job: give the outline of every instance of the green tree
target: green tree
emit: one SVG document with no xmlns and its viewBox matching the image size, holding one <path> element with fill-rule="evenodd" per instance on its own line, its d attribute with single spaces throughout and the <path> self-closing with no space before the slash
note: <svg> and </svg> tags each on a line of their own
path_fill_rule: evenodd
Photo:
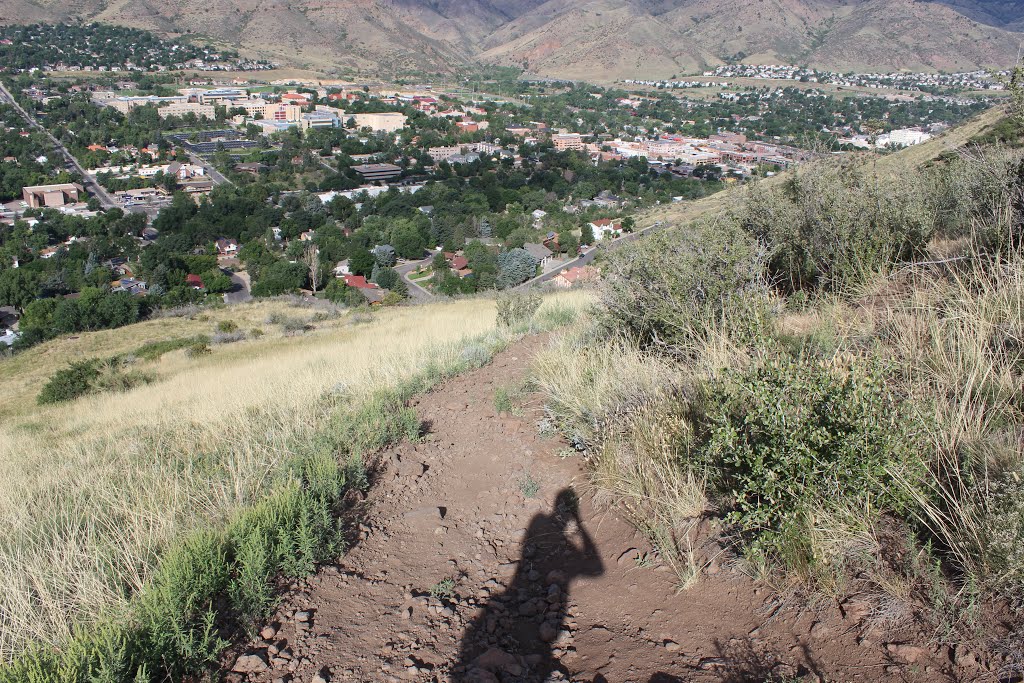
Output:
<svg viewBox="0 0 1024 683">
<path fill-rule="evenodd" d="M 500 290 L 518 285 L 535 276 L 538 264 L 537 260 L 523 248 L 515 248 L 502 253 L 498 257 L 498 270 L 497 285 Z"/>
<path fill-rule="evenodd" d="M 594 244 L 595 240 L 593 229 L 588 220 L 586 221 L 581 228 L 581 234 L 579 240 L 580 244 L 590 246 Z"/>
<path fill-rule="evenodd" d="M 362 248 L 355 251 L 350 255 L 349 262 L 349 268 L 353 274 L 369 277 L 376 262 L 374 255 L 369 250 Z"/>
<path fill-rule="evenodd" d="M 39 284 L 36 276 L 23 268 L 11 268 L 0 272 L 0 305 L 7 305 L 12 306 L 20 312 L 38 295 Z"/>
</svg>

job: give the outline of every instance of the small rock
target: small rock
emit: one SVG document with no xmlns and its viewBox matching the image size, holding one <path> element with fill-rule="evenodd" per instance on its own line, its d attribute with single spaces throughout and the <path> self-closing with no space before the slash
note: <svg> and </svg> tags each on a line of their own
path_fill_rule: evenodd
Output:
<svg viewBox="0 0 1024 683">
<path fill-rule="evenodd" d="M 909 663 L 914 663 L 926 655 L 924 648 L 908 644 L 889 643 L 885 646 L 887 651 L 896 659 Z"/>
<path fill-rule="evenodd" d="M 309 611 L 299 611 L 295 613 L 294 618 L 295 621 L 301 623 L 305 623 L 309 621 L 310 615 Z"/>
<path fill-rule="evenodd" d="M 277 630 L 273 627 L 268 625 L 262 629 L 260 633 L 261 637 L 265 640 L 270 640 L 274 638 L 277 634 Z"/>
<path fill-rule="evenodd" d="M 521 674 L 522 670 L 521 666 L 513 655 L 503 650 L 496 648 L 491 648 L 475 659 L 473 665 L 477 668 L 494 673 L 506 673 L 512 676 L 517 676 Z"/>
<path fill-rule="evenodd" d="M 540 639 L 544 642 L 551 642 L 555 640 L 558 635 L 558 629 L 548 621 L 541 624 L 538 632 Z"/>
<path fill-rule="evenodd" d="M 674 641 L 670 640 L 665 640 L 664 645 L 665 649 L 670 652 L 679 652 L 681 649 L 681 645 Z"/>
<path fill-rule="evenodd" d="M 567 580 L 566 574 L 560 570 L 552 570 L 547 574 L 546 579 L 548 584 L 555 583 L 561 585 L 565 584 Z"/>
<path fill-rule="evenodd" d="M 247 654 L 239 657 L 231 670 L 239 673 L 253 673 L 266 671 L 269 667 L 263 655 L 259 654 Z"/>
</svg>

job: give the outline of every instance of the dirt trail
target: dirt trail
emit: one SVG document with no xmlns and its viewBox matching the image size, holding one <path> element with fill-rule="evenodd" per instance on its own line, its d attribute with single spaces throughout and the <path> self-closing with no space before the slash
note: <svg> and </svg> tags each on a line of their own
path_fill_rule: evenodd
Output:
<svg viewBox="0 0 1024 683">
<path fill-rule="evenodd" d="M 577 498 L 572 490 L 587 491 L 579 458 L 563 458 L 564 443 L 538 434 L 536 400 L 519 418 L 495 413 L 494 389 L 523 378 L 543 338 L 532 337 L 515 344 L 487 366 L 448 383 L 417 401 L 426 436 L 421 443 L 405 443 L 384 453 L 357 545 L 338 563 L 290 590 L 275 618 L 234 664 L 228 681 L 290 682 L 353 681 L 523 682 L 568 680 L 589 682 L 754 681 L 799 676 L 828 681 L 897 681 L 976 680 L 953 675 L 950 652 L 912 643 L 921 639 L 880 633 L 864 625 L 865 605 L 854 601 L 810 611 L 783 602 L 734 569 L 714 564 L 695 587 L 678 593 L 673 572 L 645 561 L 654 557 L 644 539 L 614 511 L 599 508 L 587 494 Z"/>
</svg>

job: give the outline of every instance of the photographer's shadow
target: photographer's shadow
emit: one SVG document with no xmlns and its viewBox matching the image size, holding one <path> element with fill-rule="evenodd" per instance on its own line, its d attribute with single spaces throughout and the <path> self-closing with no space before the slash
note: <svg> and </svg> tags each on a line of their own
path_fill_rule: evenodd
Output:
<svg viewBox="0 0 1024 683">
<path fill-rule="evenodd" d="M 515 575 L 505 591 L 491 597 L 481 614 L 471 622 L 463 636 L 459 658 L 451 679 L 455 683 L 494 683 L 498 681 L 543 681 L 556 671 L 566 672 L 553 652 L 560 645 L 571 583 L 577 578 L 598 576 L 604 573 L 603 563 L 580 518 L 576 494 L 568 488 L 559 492 L 551 514 L 539 513 L 531 521 L 521 547 L 520 558 Z"/>
</svg>

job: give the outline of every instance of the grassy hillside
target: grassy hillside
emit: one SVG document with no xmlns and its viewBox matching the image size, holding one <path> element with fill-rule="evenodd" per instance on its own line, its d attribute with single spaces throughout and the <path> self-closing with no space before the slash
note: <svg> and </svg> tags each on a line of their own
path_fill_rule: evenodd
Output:
<svg viewBox="0 0 1024 683">
<path fill-rule="evenodd" d="M 865 165 L 852 159 L 823 159 L 770 182 L 660 214 L 677 218 L 668 229 L 611 255 L 605 265 L 598 318 L 561 335 L 536 364 L 536 381 L 546 395 L 548 415 L 586 456 L 596 485 L 623 509 L 677 573 L 681 589 L 694 586 L 709 566 L 736 565 L 804 605 L 822 599 L 863 610 L 872 629 L 883 635 L 898 626 L 929 634 L 937 645 L 971 648 L 986 662 L 964 673 L 964 679 L 1019 676 L 1024 660 L 1022 459 L 1024 358 L 1024 255 L 1020 149 L 961 147 L 932 164 L 937 154 L 961 145 L 996 118 L 992 114 L 940 140 Z"/>
<path fill-rule="evenodd" d="M 0 653 L 5 661 L 34 643 L 67 644 L 77 625 L 117 622 L 169 639 L 168 631 L 188 629 L 194 661 L 178 653 L 185 669 L 216 655 L 216 643 L 193 621 L 225 599 L 221 594 L 199 595 L 200 612 L 167 607 L 151 582 L 181 588 L 178 569 L 164 567 L 168 552 L 189 567 L 197 555 L 180 551 L 184 540 L 203 532 L 204 544 L 227 528 L 244 535 L 258 517 L 270 543 L 278 533 L 259 510 L 271 500 L 307 520 L 295 528 L 299 545 L 311 510 L 331 510 L 345 490 L 360 486 L 361 458 L 390 439 L 417 435 L 418 427 L 403 398 L 465 368 L 483 363 L 518 331 L 496 327 L 494 300 L 477 299 L 345 314 L 276 300 L 198 313 L 189 318 L 160 319 L 116 330 L 56 340 L 0 363 L 5 392 L 0 440 L 0 464 L 8 474 L 0 491 L 0 512 L 8 522 L 0 534 Z M 126 391 L 97 394 L 55 406 L 35 406 L 35 396 L 45 378 L 72 359 L 139 353 L 144 344 L 215 333 L 216 323 L 231 320 L 244 330 L 263 329 L 263 336 L 227 344 L 210 344 L 208 353 L 191 356 L 182 348 L 148 361 L 141 354 L 132 366 L 152 375 L 153 382 Z M 535 318 L 535 325 L 554 325 L 575 315 L 586 299 L 566 294 L 548 299 Z M 115 635 L 141 650 L 118 663 L 131 678 L 157 645 L 137 633 Z M 262 563 L 254 585 L 262 596 L 275 573 L 296 574 L 294 566 Z M 294 496 L 322 485 L 327 471 L 332 493 L 298 504 Z M 152 622 L 122 621 L 141 598 Z M 102 639 L 85 648 L 84 661 L 112 645 Z M 0 680 L 18 680 L 28 669 L 0 670 Z M 288 550 L 288 558 L 316 557 L 320 549 Z M 173 654 L 186 645 L 165 644 Z M 62 656 L 79 656 L 64 648 Z"/>
</svg>

